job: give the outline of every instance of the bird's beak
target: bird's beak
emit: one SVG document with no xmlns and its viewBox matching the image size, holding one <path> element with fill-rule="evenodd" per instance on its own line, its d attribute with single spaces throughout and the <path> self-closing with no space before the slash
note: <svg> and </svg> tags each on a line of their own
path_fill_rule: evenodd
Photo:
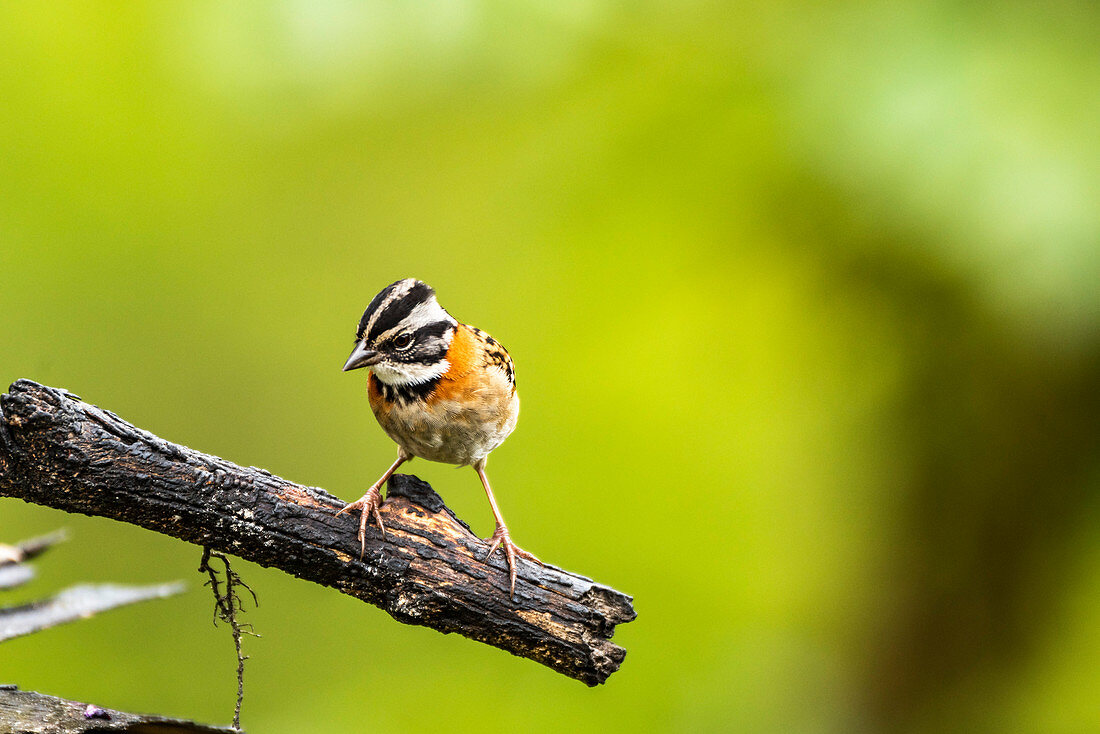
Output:
<svg viewBox="0 0 1100 734">
<path fill-rule="evenodd" d="M 343 367 L 343 371 L 348 371 L 376 364 L 382 359 L 382 355 L 378 352 L 367 348 L 360 342 L 356 346 Z"/>
</svg>

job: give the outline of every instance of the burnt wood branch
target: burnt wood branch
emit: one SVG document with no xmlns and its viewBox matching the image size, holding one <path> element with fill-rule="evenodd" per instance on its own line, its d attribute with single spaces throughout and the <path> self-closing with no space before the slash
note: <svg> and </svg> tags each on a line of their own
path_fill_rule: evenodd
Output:
<svg viewBox="0 0 1100 734">
<path fill-rule="evenodd" d="M 334 515 L 345 503 L 321 489 L 296 484 L 254 467 L 248 468 L 168 442 L 62 390 L 19 379 L 0 400 L 0 494 L 67 511 L 124 521 L 202 546 L 207 546 L 341 591 L 382 608 L 399 621 L 465 636 L 538 662 L 591 686 L 602 682 L 619 667 L 626 651 L 609 641 L 617 624 L 635 619 L 631 596 L 557 568 L 519 561 L 515 601 L 509 598 L 509 573 L 501 553 L 486 562 L 487 545 L 453 514 L 429 485 L 412 476 L 394 475 L 382 513 L 387 530 L 385 540 L 372 524 L 362 559 L 356 532 L 358 517 Z"/>
<path fill-rule="evenodd" d="M 21 691 L 11 685 L 0 685 L 0 734 L 87 734 L 91 732 L 128 732 L 132 734 L 236 734 L 239 730 L 226 727 L 208 726 L 191 721 L 158 716 L 142 715 L 118 711 L 83 702 L 77 702 L 29 691 Z"/>
</svg>

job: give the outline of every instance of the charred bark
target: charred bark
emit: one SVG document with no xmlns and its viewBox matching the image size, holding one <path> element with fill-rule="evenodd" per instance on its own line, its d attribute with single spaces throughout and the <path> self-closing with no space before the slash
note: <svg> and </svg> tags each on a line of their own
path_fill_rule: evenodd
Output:
<svg viewBox="0 0 1100 734">
<path fill-rule="evenodd" d="M 410 475 L 396 475 L 390 480 L 387 500 L 381 511 L 387 530 L 385 540 L 373 525 L 369 528 L 365 552 L 361 559 L 356 516 L 334 516 L 345 503 L 321 489 L 296 484 L 254 467 L 246 468 L 162 439 L 64 391 L 19 379 L 0 400 L 0 495 L 76 513 L 113 518 L 249 560 L 338 590 L 384 609 L 398 621 L 456 633 L 538 662 L 589 685 L 601 683 L 620 666 L 626 651 L 609 641 L 617 624 L 635 619 L 631 597 L 579 575 L 519 560 L 515 601 L 509 598 L 509 572 L 501 553 L 485 562 L 486 544 L 460 521 L 428 484 Z"/>
<path fill-rule="evenodd" d="M 127 732 L 134 734 L 236 734 L 237 729 L 209 726 L 186 720 L 122 712 L 87 703 L 72 701 L 29 691 L 20 691 L 12 685 L 0 685 L 0 734 L 86 734 L 92 732 Z"/>
</svg>

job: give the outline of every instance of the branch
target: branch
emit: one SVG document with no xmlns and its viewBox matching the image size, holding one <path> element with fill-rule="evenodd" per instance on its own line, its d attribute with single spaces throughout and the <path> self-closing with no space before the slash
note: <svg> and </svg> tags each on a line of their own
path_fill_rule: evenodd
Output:
<svg viewBox="0 0 1100 734">
<path fill-rule="evenodd" d="M 410 475 L 393 476 L 382 512 L 388 535 L 383 539 L 372 524 L 362 561 L 356 533 L 358 518 L 334 515 L 345 503 L 320 489 L 296 484 L 254 467 L 245 468 L 161 439 L 62 390 L 19 379 L 0 400 L 0 494 L 63 510 L 120 520 L 259 563 L 341 591 L 382 608 L 399 621 L 460 634 L 541 663 L 562 674 L 596 686 L 617 670 L 626 652 L 609 641 L 617 624 L 635 619 L 631 596 L 554 567 L 519 561 L 515 601 L 510 600 L 507 567 L 501 555 L 484 562 L 487 545 L 453 514 L 429 485 Z"/>
<path fill-rule="evenodd" d="M 54 545 L 66 539 L 65 531 L 58 531 L 49 535 L 23 541 L 17 545 L 0 544 L 0 590 L 12 588 L 28 582 L 35 577 L 34 570 L 26 561 L 36 557 Z"/>
<path fill-rule="evenodd" d="M 84 734 L 88 732 L 118 731 L 127 732 L 165 732 L 205 734 L 234 734 L 240 730 L 202 725 L 191 721 L 127 713 L 28 691 L 20 691 L 9 685 L 1 685 L 0 690 L 0 732 L 52 732 L 58 734 Z"/>
<path fill-rule="evenodd" d="M 30 634 L 65 623 L 84 619 L 100 612 L 143 601 L 165 597 L 180 593 L 185 589 L 180 582 L 147 586 L 128 586 L 113 584 L 90 584 L 71 587 L 50 598 L 15 607 L 0 608 L 0 641 Z"/>
<path fill-rule="evenodd" d="M 40 555 L 53 546 L 67 539 L 67 533 L 63 530 L 58 530 L 50 534 L 22 541 L 16 545 L 0 545 L 0 566 L 23 563 Z"/>
<path fill-rule="evenodd" d="M 62 624 L 90 617 L 100 612 L 131 604 L 181 593 L 185 588 L 179 583 L 143 586 L 135 586 L 111 584 L 89 584 L 71 587 L 50 598 L 16 606 L 0 607 L 0 642 L 41 631 Z M 24 561 L 38 556 L 54 545 L 66 539 L 66 533 L 59 531 L 49 535 L 23 541 L 14 546 L 0 545 L 0 589 L 8 589 L 25 583 L 34 577 L 33 569 Z"/>
</svg>

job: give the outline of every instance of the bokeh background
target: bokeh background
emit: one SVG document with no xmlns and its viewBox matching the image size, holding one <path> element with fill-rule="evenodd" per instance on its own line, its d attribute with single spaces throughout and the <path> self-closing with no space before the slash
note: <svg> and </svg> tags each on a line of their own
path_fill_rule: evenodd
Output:
<svg viewBox="0 0 1100 734">
<path fill-rule="evenodd" d="M 639 618 L 616 634 L 629 653 L 622 670 L 596 690 L 472 641 L 403 625 L 353 599 L 241 561 L 237 567 L 259 595 L 242 723 L 252 732 L 365 731 L 1100 732 L 1100 134 L 1100 10 L 1091 2 L 546 2 L 280 0 L 238 3 L 2 3 L 0 18 L 0 381 L 25 377 L 68 389 L 164 437 L 355 499 L 395 455 L 368 411 L 363 374 L 341 374 L 360 312 L 378 289 L 406 275 L 431 282 L 449 311 L 499 337 L 516 359 L 524 412 L 517 431 L 493 457 L 489 471 L 516 540 L 543 558 L 635 594 Z M 122 524 L 7 501 L 0 501 L 0 539 L 11 541 L 67 526 L 72 540 L 37 563 L 41 579 L 3 601 L 41 597 L 74 581 L 190 581 L 190 593 L 3 644 L 0 677 L 23 687 L 118 708 L 229 722 L 235 691 L 230 633 L 213 627 L 196 547 Z M 418 461 L 410 469 L 430 482 L 485 536 L 492 518 L 474 473 Z"/>
</svg>

